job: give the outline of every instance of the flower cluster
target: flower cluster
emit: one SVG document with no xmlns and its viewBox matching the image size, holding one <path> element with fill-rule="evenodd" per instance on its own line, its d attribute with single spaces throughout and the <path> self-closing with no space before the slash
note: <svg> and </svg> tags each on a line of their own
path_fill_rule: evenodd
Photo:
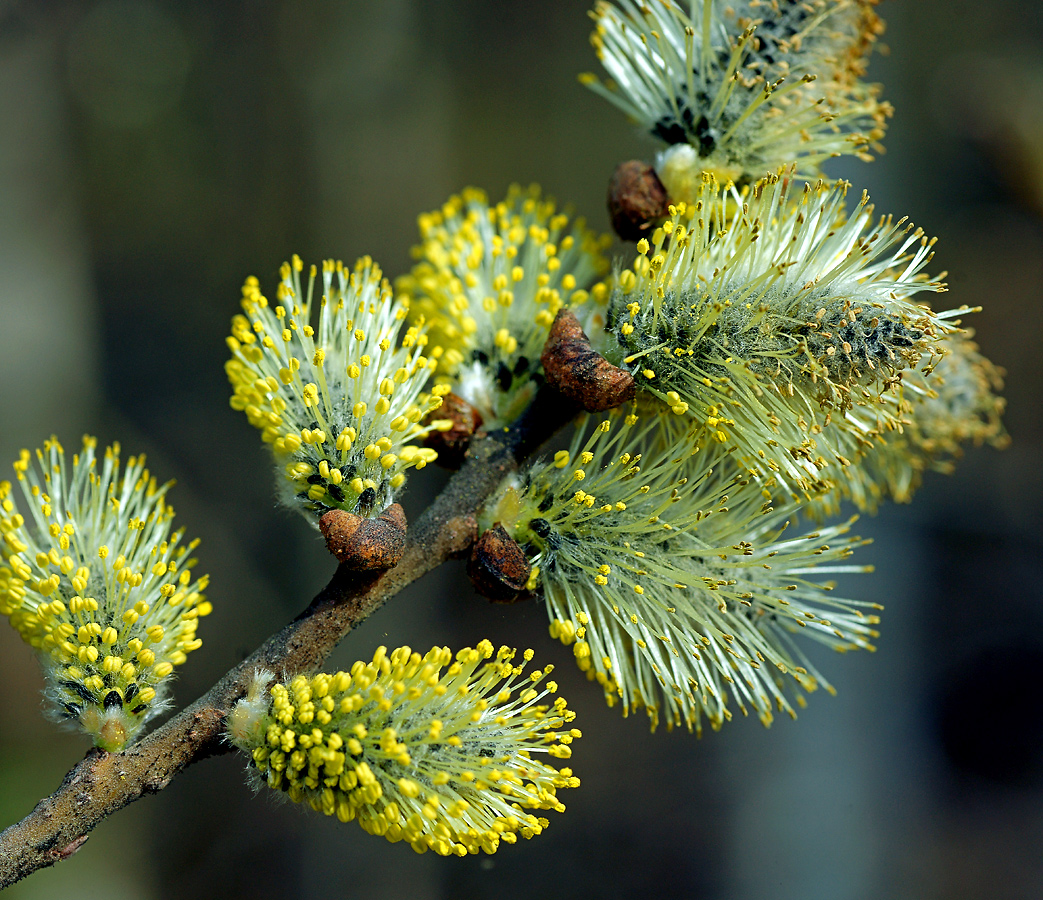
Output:
<svg viewBox="0 0 1043 900">
<path fill-rule="evenodd" d="M 174 512 L 164 500 L 169 485 L 158 485 L 145 466 L 145 457 L 130 457 L 121 473 L 118 444 L 108 448 L 100 460 L 96 455 L 96 440 L 88 436 L 70 464 L 56 438 L 46 441 L 35 466 L 27 449 L 13 466 L 26 503 L 24 515 L 14 501 L 11 482 L 0 482 L 0 610 L 27 643 L 39 652 L 49 682 L 47 695 L 58 718 L 75 722 L 103 749 L 116 752 L 133 739 L 148 718 L 163 708 L 172 673 L 201 642 L 195 635 L 199 618 L 212 610 L 201 594 L 208 579 L 190 574 L 195 561 L 187 557 L 197 543 L 181 544 L 182 532 L 170 533 Z"/>
<path fill-rule="evenodd" d="M 488 428 L 511 423 L 527 406 L 539 383 L 539 357 L 555 314 L 564 306 L 577 309 L 587 321 L 602 315 L 607 291 L 596 279 L 606 274 L 609 264 L 603 253 L 609 239 L 589 231 L 582 220 L 572 220 L 534 186 L 526 190 L 513 185 L 504 200 L 491 207 L 484 192 L 471 188 L 449 199 L 440 210 L 419 216 L 422 243 L 413 251 L 419 260 L 411 273 L 397 280 L 396 288 L 428 320 L 433 338 L 445 348 L 440 370 L 452 379 L 454 392 L 476 407 Z"/>
<path fill-rule="evenodd" d="M 636 0 L 597 3 L 593 15 L 597 27 L 591 38 L 600 60 L 612 80 L 606 85 L 590 73 L 581 79 L 638 123 L 642 130 L 669 146 L 657 157 L 657 172 L 674 202 L 693 200 L 703 172 L 715 173 L 722 181 L 745 183 L 795 162 L 801 177 L 816 178 L 823 159 L 852 153 L 863 158 L 882 136 L 891 108 L 877 99 L 879 88 L 862 83 L 867 53 L 882 27 L 868 0 L 745 0 L 741 2 L 706 0 L 687 14 L 675 0 L 641 3 Z"/>
<path fill-rule="evenodd" d="M 499 204 L 471 187 L 420 219 L 415 266 L 392 287 L 368 256 L 349 269 L 329 259 L 303 279 L 300 258 L 282 264 L 274 304 L 249 277 L 227 341 L 232 402 L 271 447 L 283 500 L 319 525 L 343 571 L 373 572 L 403 557 L 405 518 L 395 498 L 409 471 L 435 460 L 431 442 L 460 457 L 476 428 L 509 427 L 529 406 L 545 381 L 588 410 L 632 404 L 576 420 L 570 446 L 509 476 L 481 511 L 468 569 L 477 587 L 498 601 L 542 594 L 552 636 L 571 648 L 579 666 L 625 714 L 644 709 L 655 727 L 719 728 L 737 710 L 769 724 L 827 683 L 796 638 L 799 634 L 836 651 L 873 650 L 881 605 L 832 596 L 835 575 L 869 571 L 848 561 L 861 539 L 849 534 L 853 519 L 803 534 L 796 520 L 833 515 L 843 499 L 872 512 L 882 499 L 908 500 L 928 469 L 948 471 L 965 441 L 1003 446 L 1001 375 L 958 325 L 965 308 L 936 312 L 919 295 L 946 289 L 925 273 L 935 242 L 905 219 L 875 218 L 865 192 L 849 214 L 846 183 L 814 182 L 825 158 L 877 149 L 890 109 L 861 78 L 881 25 L 871 0 L 701 0 L 597 0 L 592 41 L 611 81 L 582 78 L 664 144 L 653 171 L 641 160 L 620 165 L 610 190 L 610 209 L 621 234 L 642 235 L 634 262 L 606 281 L 608 241 L 533 188 L 513 187 Z M 564 809 L 557 792 L 580 784 L 565 761 L 580 733 L 547 668 L 525 673 L 533 655 L 483 641 L 474 648 L 385 649 L 341 672 L 288 678 L 259 669 L 228 717 L 228 739 L 248 755 L 256 780 L 295 801 L 422 852 L 465 857 L 540 834 L 549 823 L 538 812 Z M 55 716 L 78 724 L 104 751 L 121 751 L 165 703 L 173 671 L 198 646 L 197 621 L 212 610 L 169 506 L 141 456 L 121 467 L 118 444 L 98 458 L 93 437 L 70 462 L 55 437 L 13 464 L 25 503 L 20 510 L 10 481 L 0 481 L 0 612 L 40 655 Z M 458 496 L 475 503 L 494 462 Z"/>
<path fill-rule="evenodd" d="M 742 463 L 778 480 L 793 497 L 807 497 L 830 486 L 821 475 L 826 468 L 853 462 L 843 452 L 851 443 L 868 444 L 876 433 L 896 426 L 895 404 L 888 399 L 904 371 L 940 358 L 939 338 L 955 330 L 949 320 L 964 309 L 938 314 L 912 300 L 919 291 L 944 291 L 944 285 L 921 274 L 933 254 L 933 241 L 904 220 L 883 217 L 873 224 L 873 210 L 865 193 L 851 216 L 845 213 L 846 183 L 795 186 L 790 171 L 766 178 L 745 191 L 719 187 L 713 176 L 705 175 L 695 204 L 671 207 L 672 215 L 648 240 L 638 242 L 639 255 L 632 269 L 622 273 L 610 300 L 605 356 L 632 372 L 640 387 L 678 414 L 695 420 L 712 439 L 735 442 Z"/>
<path fill-rule="evenodd" d="M 539 702 L 558 689 L 553 681 L 542 682 L 551 669 L 522 674 L 533 652 L 525 651 L 523 664 L 514 665 L 515 650 L 484 642 L 453 655 L 448 648 L 435 647 L 424 656 L 402 646 L 389 654 L 380 646 L 370 662 L 356 662 L 349 672 L 297 677 L 288 684 L 273 684 L 269 673 L 259 672 L 246 698 L 231 712 L 229 738 L 249 755 L 263 783 L 342 821 L 356 820 L 368 832 L 408 843 L 417 851 L 451 855 L 496 851 L 500 843 L 540 834 L 549 822 L 525 810 L 565 810 L 556 792 L 580 784 L 569 768 L 556 769 L 539 756 L 567 759 L 579 731 L 566 727 L 575 717 L 560 697 L 549 704 Z"/>
<path fill-rule="evenodd" d="M 634 449 L 655 445 L 656 420 L 618 415 L 578 430 L 571 446 L 504 487 L 503 498 L 485 514 L 486 521 L 497 520 L 526 551 L 533 566 L 529 588 L 543 592 L 551 622 L 551 635 L 572 646 L 579 666 L 603 686 L 610 706 L 619 700 L 625 712 L 645 707 L 654 729 L 659 720 L 700 730 L 704 715 L 714 729 L 731 717 L 730 700 L 745 715 L 749 707 L 768 725 L 776 708 L 794 714 L 793 703 L 803 704 L 803 692 L 829 686 L 792 639 L 799 632 L 838 650 L 872 649 L 878 605 L 829 597 L 832 585 L 808 577 L 867 570 L 844 562 L 861 540 L 845 536 L 848 524 L 798 536 L 783 535 L 794 506 L 772 509 L 762 487 L 748 477 L 726 475 L 726 456 L 717 456 L 718 469 L 707 470 L 707 453 L 664 448 L 641 453 Z"/>
<path fill-rule="evenodd" d="M 393 499 L 411 467 L 423 468 L 437 453 L 414 443 L 433 429 L 450 427 L 447 421 L 426 418 L 440 406 L 445 387 L 423 392 L 438 361 L 423 354 L 428 341 L 422 321 L 407 328 L 408 301 L 395 298 L 379 267 L 368 256 L 360 259 L 351 273 L 339 262 L 323 262 L 321 298 L 314 297 L 317 269 L 312 265 L 305 291 L 301 283 L 302 260 L 295 256 L 292 263 L 283 263 L 274 308 L 261 293 L 256 278 L 248 278 L 242 292 L 243 314 L 233 318 L 226 371 L 233 388 L 232 407 L 242 411 L 272 449 L 282 475 L 279 482 L 287 503 L 316 518 L 332 508 L 367 516 L 377 516 Z"/>
</svg>

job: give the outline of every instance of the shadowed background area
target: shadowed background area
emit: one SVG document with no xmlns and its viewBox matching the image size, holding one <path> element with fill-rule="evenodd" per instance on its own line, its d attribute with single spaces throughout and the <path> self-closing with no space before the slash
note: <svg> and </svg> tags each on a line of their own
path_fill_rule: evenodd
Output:
<svg viewBox="0 0 1043 900">
<path fill-rule="evenodd" d="M 984 352 L 1008 371 L 1010 449 L 969 451 L 954 477 L 931 476 L 911 507 L 889 507 L 857 527 L 876 541 L 860 555 L 879 570 L 845 583 L 846 594 L 886 604 L 878 653 L 817 657 L 839 696 L 816 695 L 798 722 L 733 721 L 718 734 L 648 733 L 643 715 L 624 721 L 576 671 L 569 650 L 550 640 L 540 606 L 493 607 L 473 597 L 457 563 L 433 574 L 379 612 L 340 647 L 330 665 L 345 667 L 380 644 L 460 647 L 484 639 L 537 649 L 537 661 L 550 661 L 584 732 L 572 762 L 584 786 L 562 796 L 570 810 L 538 838 L 478 859 L 422 857 L 336 821 L 250 792 L 236 756 L 207 761 L 101 825 L 76 857 L 9 890 L 10 898 L 237 897 L 528 898 L 551 889 L 562 897 L 663 897 L 794 900 L 1037 898 L 1043 893 L 1043 732 L 1036 681 L 1043 663 L 1039 340 L 1043 327 L 1043 14 L 1037 3 L 998 0 L 985 15 L 971 0 L 920 0 L 883 6 L 890 55 L 877 55 L 869 71 L 896 107 L 884 158 L 829 168 L 871 192 L 879 210 L 908 216 L 940 239 L 932 272 L 948 268 L 952 303 L 984 306 L 972 322 Z M 176 703 L 185 705 L 307 603 L 332 572 L 333 562 L 303 520 L 274 508 L 270 463 L 253 429 L 228 406 L 224 338 L 246 274 L 273 291 L 280 262 L 296 251 L 307 261 L 372 254 L 392 277 L 408 268 L 416 217 L 468 183 L 484 187 L 496 201 L 512 181 L 537 181 L 604 231 L 606 181 L 617 162 L 655 152 L 613 109 L 577 84 L 576 73 L 596 67 L 580 0 L 399 0 L 0 2 L 0 462 L 56 433 L 70 447 L 85 430 L 147 456 L 157 477 L 178 479 L 171 500 L 189 536 L 201 536 L 200 571 L 210 572 L 214 612 L 199 629 L 205 645 L 182 669 Z M 5 624 L 0 634 L 0 828 L 22 817 L 84 753 L 85 739 L 59 732 L 40 716 L 41 676 L 29 650 Z M 430 469 L 410 481 L 406 511 L 417 516 L 445 476 Z"/>
</svg>

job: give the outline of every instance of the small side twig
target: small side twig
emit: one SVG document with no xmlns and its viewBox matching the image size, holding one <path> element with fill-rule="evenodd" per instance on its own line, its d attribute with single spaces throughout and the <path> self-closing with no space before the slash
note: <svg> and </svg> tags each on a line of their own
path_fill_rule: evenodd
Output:
<svg viewBox="0 0 1043 900">
<path fill-rule="evenodd" d="M 0 833 L 0 889 L 74 854 L 103 819 L 146 794 L 163 790 L 174 777 L 195 761 L 230 751 L 222 739 L 225 717 L 234 703 L 245 694 L 248 682 L 257 667 L 290 673 L 317 669 L 343 637 L 400 590 L 446 560 L 467 550 L 475 536 L 474 516 L 481 503 L 525 454 L 565 423 L 571 411 L 545 396 L 510 430 L 475 440 L 464 464 L 433 503 L 408 531 L 404 553 L 397 567 L 377 574 L 361 575 L 342 565 L 305 611 L 269 639 L 248 658 L 225 674 L 208 692 L 142 740 L 116 755 L 93 748 L 68 772 L 57 791 L 40 801 L 30 815 Z"/>
</svg>

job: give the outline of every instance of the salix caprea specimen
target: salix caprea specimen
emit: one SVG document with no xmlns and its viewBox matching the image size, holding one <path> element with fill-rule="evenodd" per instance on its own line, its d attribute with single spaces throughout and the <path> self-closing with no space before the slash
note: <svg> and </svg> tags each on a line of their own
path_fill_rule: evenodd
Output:
<svg viewBox="0 0 1043 900">
<path fill-rule="evenodd" d="M 873 649 L 880 605 L 834 597 L 831 576 L 867 570 L 847 561 L 860 539 L 849 536 L 850 521 L 806 533 L 799 520 L 834 514 L 843 500 L 870 511 L 883 499 L 907 500 L 927 469 L 948 470 L 964 442 L 1003 444 L 999 372 L 957 326 L 960 310 L 934 311 L 924 297 L 945 287 L 925 274 L 934 243 L 905 220 L 875 219 L 867 197 L 851 205 L 846 184 L 817 181 L 828 157 L 875 151 L 890 109 L 861 78 L 880 25 L 873 0 L 620 0 L 596 3 L 594 44 L 611 80 L 584 79 L 663 145 L 654 163 L 624 162 L 610 182 L 610 212 L 619 236 L 637 242 L 637 260 L 622 259 L 608 280 L 607 241 L 533 189 L 513 189 L 496 205 L 472 188 L 421 218 L 415 267 L 392 288 L 368 256 L 354 265 L 285 263 L 273 302 L 248 278 L 229 341 L 232 401 L 273 449 L 282 499 L 319 526 L 340 566 L 327 592 L 257 653 L 280 674 L 241 665 L 172 725 L 180 767 L 212 749 L 217 722 L 248 756 L 256 780 L 301 803 L 422 851 L 464 856 L 540 833 L 577 777 L 549 760 L 569 758 L 577 730 L 546 669 L 527 675 L 510 648 L 378 652 L 346 673 L 310 674 L 336 639 L 404 583 L 473 542 L 467 571 L 482 594 L 502 602 L 542 597 L 553 637 L 570 646 L 581 669 L 626 713 L 644 708 L 654 726 L 718 727 L 738 710 L 769 724 L 779 711 L 793 715 L 807 692 L 828 686 L 800 635 L 836 650 Z M 77 722 L 103 750 L 120 751 L 161 705 L 173 670 L 199 645 L 195 625 L 209 610 L 164 494 L 136 457 L 121 475 L 117 447 L 96 459 L 91 438 L 70 466 L 55 440 L 15 465 L 25 505 L 0 481 L 0 611 L 41 655 L 56 715 Z M 398 495 L 408 471 L 435 460 L 434 444 L 462 468 L 409 541 Z M 570 407 L 552 392 L 599 417 L 578 419 L 570 448 L 520 468 L 482 508 L 488 490 Z M 137 752 L 122 758 L 87 757 L 91 780 L 109 763 L 122 780 Z M 63 845 L 54 833 L 30 852 L 65 856 L 83 841 Z M 139 795 L 156 784 L 150 771 L 134 783 Z M 74 788 L 89 824 L 93 800 Z M 33 826 L 57 808 L 43 803 Z M 163 732 L 150 747 L 171 748 Z"/>
</svg>

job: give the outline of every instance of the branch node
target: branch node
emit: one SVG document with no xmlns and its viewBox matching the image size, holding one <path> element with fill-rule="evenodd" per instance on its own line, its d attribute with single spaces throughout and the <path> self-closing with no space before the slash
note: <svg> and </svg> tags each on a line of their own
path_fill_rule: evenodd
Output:
<svg viewBox="0 0 1043 900">
<path fill-rule="evenodd" d="M 163 790 L 169 785 L 171 778 L 169 777 L 164 777 L 162 778 L 154 779 L 147 781 L 143 784 L 143 790 L 147 793 L 157 793 Z"/>
<path fill-rule="evenodd" d="M 475 515 L 464 515 L 455 517 L 447 521 L 445 527 L 448 538 L 448 555 L 453 558 L 460 558 L 468 554 L 478 537 L 478 524 Z"/>
<path fill-rule="evenodd" d="M 55 853 L 55 861 L 62 861 L 67 859 L 76 853 L 89 839 L 89 835 L 85 834 L 75 839 L 63 848 Z"/>
</svg>

